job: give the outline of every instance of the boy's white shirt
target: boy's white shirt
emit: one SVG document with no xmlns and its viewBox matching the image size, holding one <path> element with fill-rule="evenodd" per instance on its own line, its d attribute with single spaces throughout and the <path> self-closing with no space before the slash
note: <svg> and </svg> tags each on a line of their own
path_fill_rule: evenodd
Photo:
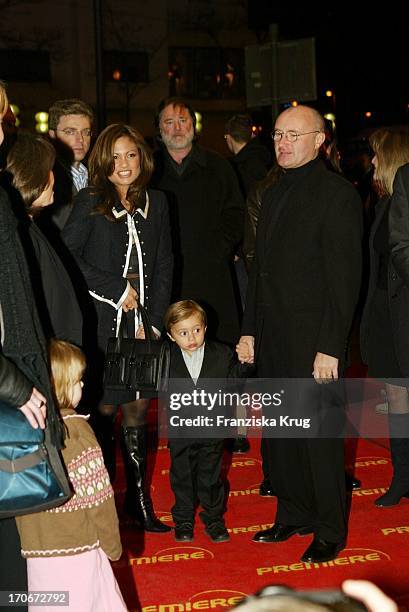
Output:
<svg viewBox="0 0 409 612">
<path fill-rule="evenodd" d="M 191 353 L 181 349 L 182 354 L 185 364 L 194 383 L 196 384 L 201 372 L 203 362 L 204 354 L 205 342 L 203 345 Z"/>
</svg>

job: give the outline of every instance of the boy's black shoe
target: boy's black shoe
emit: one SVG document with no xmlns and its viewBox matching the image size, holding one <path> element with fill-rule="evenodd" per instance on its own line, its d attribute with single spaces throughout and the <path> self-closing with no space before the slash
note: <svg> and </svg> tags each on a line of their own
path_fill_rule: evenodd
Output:
<svg viewBox="0 0 409 612">
<path fill-rule="evenodd" d="M 264 497 L 269 496 L 275 496 L 275 492 L 274 492 L 273 488 L 268 479 L 265 479 L 261 482 L 259 490 L 259 495 Z"/>
<path fill-rule="evenodd" d="M 233 440 L 232 447 L 232 452 L 235 453 L 245 454 L 246 453 L 250 450 L 250 446 L 249 442 L 247 438 L 243 436 L 240 436 Z"/>
<path fill-rule="evenodd" d="M 175 529 L 175 540 L 178 542 L 189 542 L 193 541 L 193 524 L 189 522 L 183 522 L 185 523 L 176 524 Z"/>
<path fill-rule="evenodd" d="M 205 532 L 210 538 L 212 542 L 217 543 L 225 542 L 230 540 L 228 532 L 226 528 L 222 522 L 215 522 L 210 524 L 205 527 Z"/>
</svg>

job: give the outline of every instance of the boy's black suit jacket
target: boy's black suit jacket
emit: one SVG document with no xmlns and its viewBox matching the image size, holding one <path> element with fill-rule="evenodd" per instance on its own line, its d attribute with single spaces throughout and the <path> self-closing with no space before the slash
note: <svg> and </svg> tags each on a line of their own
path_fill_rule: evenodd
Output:
<svg viewBox="0 0 409 612">
<path fill-rule="evenodd" d="M 228 378 L 233 376 L 235 368 L 234 353 L 230 347 L 219 342 L 206 340 L 205 344 L 203 361 L 202 366 L 198 380 L 208 378 Z M 181 349 L 176 344 L 172 342 L 171 349 L 170 378 L 191 378 L 185 363 Z"/>
<path fill-rule="evenodd" d="M 184 361 L 182 351 L 176 344 L 172 342 L 171 351 L 170 379 L 188 379 L 186 387 L 182 390 L 185 392 L 201 387 L 200 381 L 207 379 L 213 379 L 242 378 L 251 372 L 252 368 L 244 364 L 237 363 L 233 350 L 228 346 L 222 343 L 215 341 L 206 340 L 202 367 L 196 385 L 194 383 L 191 377 Z M 221 441 L 222 438 L 190 438 L 170 438 L 171 445 L 184 446 L 199 442 L 214 443 Z M 170 380 L 170 385 L 172 389 L 172 383 Z M 213 393 L 215 388 L 211 388 Z M 208 416 L 213 416 L 210 412 Z M 225 436 L 228 437 L 228 431 Z"/>
</svg>

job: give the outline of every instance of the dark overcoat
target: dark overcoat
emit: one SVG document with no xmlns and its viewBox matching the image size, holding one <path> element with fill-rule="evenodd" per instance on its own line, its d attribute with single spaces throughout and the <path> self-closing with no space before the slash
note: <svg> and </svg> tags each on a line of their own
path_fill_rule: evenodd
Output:
<svg viewBox="0 0 409 612">
<path fill-rule="evenodd" d="M 250 189 L 254 187 L 257 182 L 263 180 L 267 174 L 269 168 L 271 164 L 271 155 L 267 148 L 262 145 L 258 138 L 252 138 L 232 159 L 234 166 L 236 169 L 241 189 L 244 197 L 248 196 Z"/>
<path fill-rule="evenodd" d="M 234 288 L 231 267 L 236 246 L 242 239 L 244 204 L 234 172 L 229 163 L 217 154 L 194 145 L 190 160 L 184 171 L 180 176 L 173 166 L 170 157 L 164 147 L 155 155 L 156 169 L 153 184 L 166 193 L 169 203 L 175 261 L 173 296 L 174 300 L 191 298 L 203 302 L 209 317 L 209 331 L 220 340 L 230 342 L 238 341 L 239 329 L 238 307 Z"/>
<path fill-rule="evenodd" d="M 327 170 L 321 160 L 315 160 L 310 166 L 309 170 L 293 187 L 285 207 L 273 224 L 268 224 L 274 201 L 267 198 L 268 190 L 264 193 L 257 232 L 255 260 L 251 270 L 242 334 L 256 336 L 256 356 L 260 376 L 311 377 L 315 355 L 319 352 L 333 356 L 343 362 L 361 281 L 362 204 L 353 186 L 340 176 Z"/>
<path fill-rule="evenodd" d="M 369 270 L 370 270 L 366 300 L 361 320 L 360 333 L 360 343 L 361 353 L 364 363 L 368 364 L 370 361 L 369 348 L 371 311 L 374 297 L 376 292 L 380 261 L 378 252 L 374 249 L 374 238 L 385 214 L 387 214 L 387 209 L 390 204 L 390 198 L 383 198 L 376 204 L 374 220 L 371 227 L 369 238 Z M 389 259 L 388 268 L 388 303 L 391 304 L 391 284 L 392 276 L 396 282 L 396 274 Z M 385 311 L 385 320 L 389 318 L 389 313 Z M 390 342 L 393 342 L 393 338 L 390 338 Z"/>
<path fill-rule="evenodd" d="M 391 262 L 388 287 L 390 306 L 390 312 L 393 334 L 394 346 L 399 365 L 403 376 L 409 377 L 409 163 L 397 170 L 393 187 L 393 192 L 389 214 L 390 243 L 391 251 Z"/>
</svg>

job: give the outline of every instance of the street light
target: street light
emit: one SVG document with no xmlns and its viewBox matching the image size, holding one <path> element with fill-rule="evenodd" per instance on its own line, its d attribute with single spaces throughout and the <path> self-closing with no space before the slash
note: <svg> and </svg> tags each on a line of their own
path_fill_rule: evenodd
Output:
<svg viewBox="0 0 409 612">
<path fill-rule="evenodd" d="M 48 130 L 48 118 L 49 116 L 47 112 L 42 111 L 35 113 L 35 118 L 36 124 L 35 128 L 38 133 L 46 133 Z"/>
<path fill-rule="evenodd" d="M 327 98 L 331 98 L 332 100 L 332 108 L 334 115 L 336 112 L 336 98 L 335 94 L 333 90 L 327 89 L 329 90 L 326 90 L 325 94 Z"/>
</svg>

